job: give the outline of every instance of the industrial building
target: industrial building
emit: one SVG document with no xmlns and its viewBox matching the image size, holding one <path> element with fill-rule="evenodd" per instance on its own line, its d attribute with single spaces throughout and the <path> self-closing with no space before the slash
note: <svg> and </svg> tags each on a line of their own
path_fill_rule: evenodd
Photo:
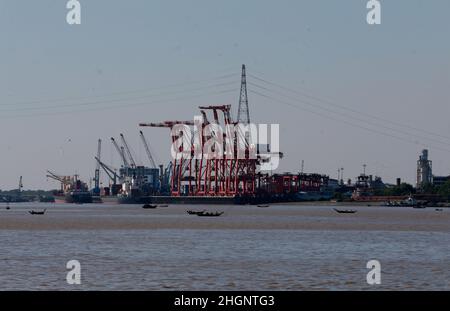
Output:
<svg viewBox="0 0 450 311">
<path fill-rule="evenodd" d="M 419 159 L 417 162 L 417 172 L 416 185 L 417 189 L 422 189 L 428 184 L 432 184 L 433 182 L 432 167 L 432 162 L 428 157 L 428 150 L 424 149 L 419 157 Z"/>
</svg>

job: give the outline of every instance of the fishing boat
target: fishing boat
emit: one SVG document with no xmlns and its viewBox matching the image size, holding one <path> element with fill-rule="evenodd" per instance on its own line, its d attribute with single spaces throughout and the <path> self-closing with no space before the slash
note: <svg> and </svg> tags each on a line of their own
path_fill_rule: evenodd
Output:
<svg viewBox="0 0 450 311">
<path fill-rule="evenodd" d="M 265 204 L 259 204 L 261 205 L 256 205 L 261 208 L 266 208 L 270 206 L 271 205 Z"/>
<path fill-rule="evenodd" d="M 205 210 L 201 211 L 195 211 L 189 210 L 186 212 L 190 215 L 197 215 L 197 214 L 206 212 Z"/>
<path fill-rule="evenodd" d="M 142 206 L 142 208 L 147 209 L 153 209 L 157 208 L 157 205 L 150 204 L 146 204 Z"/>
<path fill-rule="evenodd" d="M 346 214 L 353 214 L 357 212 L 356 210 L 342 210 L 335 208 L 334 209 L 337 213 Z"/>
<path fill-rule="evenodd" d="M 196 216 L 205 217 L 217 217 L 221 216 L 224 212 L 200 212 L 196 214 L 198 215 Z"/>
<path fill-rule="evenodd" d="M 28 212 L 32 215 L 44 215 L 46 211 L 46 209 L 42 210 L 44 211 L 36 211 L 32 210 Z"/>
</svg>

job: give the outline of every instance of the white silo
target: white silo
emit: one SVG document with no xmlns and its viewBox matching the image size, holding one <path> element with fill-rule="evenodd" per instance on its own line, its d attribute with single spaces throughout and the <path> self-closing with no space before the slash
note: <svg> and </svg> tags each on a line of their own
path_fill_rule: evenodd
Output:
<svg viewBox="0 0 450 311">
<path fill-rule="evenodd" d="M 432 184 L 432 161 L 428 159 L 428 150 L 424 149 L 419 157 L 419 159 L 417 162 L 417 176 L 416 185 L 418 189 L 422 188 L 427 184 Z"/>
</svg>

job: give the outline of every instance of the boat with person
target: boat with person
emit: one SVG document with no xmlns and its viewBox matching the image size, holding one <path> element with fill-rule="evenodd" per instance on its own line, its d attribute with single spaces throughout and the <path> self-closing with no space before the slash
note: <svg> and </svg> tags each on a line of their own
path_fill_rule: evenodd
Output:
<svg viewBox="0 0 450 311">
<path fill-rule="evenodd" d="M 353 214 L 357 212 L 358 211 L 349 209 L 343 210 L 335 208 L 334 207 L 334 211 L 338 212 L 336 213 L 345 214 Z"/>
<path fill-rule="evenodd" d="M 46 211 L 46 209 L 42 210 L 44 211 L 36 211 L 32 210 L 28 212 L 32 215 L 44 215 Z"/>
<path fill-rule="evenodd" d="M 151 204 L 145 204 L 141 207 L 144 209 L 153 209 L 157 208 L 157 205 Z"/>
<path fill-rule="evenodd" d="M 196 214 L 198 215 L 196 216 L 205 217 L 218 217 L 224 214 L 224 212 L 200 212 Z"/>
<path fill-rule="evenodd" d="M 189 210 L 186 212 L 190 215 L 197 215 L 197 214 L 206 212 L 206 210 L 201 211 L 197 211 Z"/>
</svg>

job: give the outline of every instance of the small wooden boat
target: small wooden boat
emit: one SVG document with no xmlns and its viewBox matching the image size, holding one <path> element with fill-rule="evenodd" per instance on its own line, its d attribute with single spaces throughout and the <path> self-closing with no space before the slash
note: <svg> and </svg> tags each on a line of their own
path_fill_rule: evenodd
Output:
<svg viewBox="0 0 450 311">
<path fill-rule="evenodd" d="M 270 206 L 271 205 L 265 204 L 258 204 L 260 205 L 256 205 L 261 208 L 266 208 Z"/>
<path fill-rule="evenodd" d="M 44 211 L 36 211 L 32 210 L 28 212 L 32 215 L 44 215 L 46 211 L 46 209 L 42 210 Z"/>
<path fill-rule="evenodd" d="M 142 206 L 142 208 L 147 209 L 154 209 L 158 206 L 156 205 L 150 204 L 146 204 Z"/>
<path fill-rule="evenodd" d="M 186 212 L 190 215 L 197 215 L 197 214 L 206 212 L 205 210 L 201 211 L 195 211 L 189 210 Z"/>
<path fill-rule="evenodd" d="M 224 212 L 200 212 L 196 214 L 198 215 L 196 216 L 205 217 L 217 217 L 221 216 Z"/>
<path fill-rule="evenodd" d="M 444 210 L 441 208 L 436 208 L 435 211 L 443 212 L 442 211 Z"/>
<path fill-rule="evenodd" d="M 357 212 L 356 210 L 342 210 L 334 208 L 334 209 L 337 213 L 346 214 L 353 214 Z"/>
</svg>

